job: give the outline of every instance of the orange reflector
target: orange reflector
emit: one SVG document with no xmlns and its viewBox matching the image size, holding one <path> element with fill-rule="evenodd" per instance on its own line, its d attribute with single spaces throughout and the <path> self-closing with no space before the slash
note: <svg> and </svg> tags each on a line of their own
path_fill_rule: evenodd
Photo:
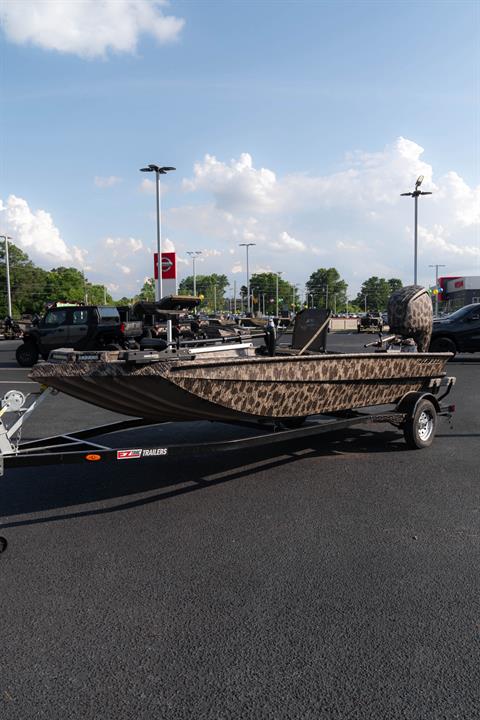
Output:
<svg viewBox="0 0 480 720">
<path fill-rule="evenodd" d="M 86 460 L 91 461 L 97 461 L 101 460 L 101 455 L 97 454 L 87 454 L 85 457 Z"/>
</svg>

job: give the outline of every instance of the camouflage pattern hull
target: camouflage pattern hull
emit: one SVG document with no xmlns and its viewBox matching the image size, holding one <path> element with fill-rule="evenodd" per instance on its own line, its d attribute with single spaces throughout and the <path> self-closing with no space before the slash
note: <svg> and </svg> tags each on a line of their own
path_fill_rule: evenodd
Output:
<svg viewBox="0 0 480 720">
<path fill-rule="evenodd" d="M 290 356 L 181 360 L 173 359 L 136 367 L 122 362 L 95 362 L 49 363 L 36 366 L 31 373 L 32 379 L 79 399 L 115 412 L 155 422 L 178 420 L 257 421 L 299 417 L 365 407 L 396 403 L 408 392 L 428 389 L 434 380 L 444 376 L 449 353 L 368 353 L 370 354 Z"/>
</svg>

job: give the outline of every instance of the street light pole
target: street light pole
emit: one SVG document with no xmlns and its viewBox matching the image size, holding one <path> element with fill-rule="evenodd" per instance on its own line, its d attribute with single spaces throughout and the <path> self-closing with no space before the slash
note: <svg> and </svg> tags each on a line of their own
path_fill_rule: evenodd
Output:
<svg viewBox="0 0 480 720">
<path fill-rule="evenodd" d="M 443 264 L 430 264 L 429 267 L 435 267 L 435 280 L 437 292 L 435 296 L 435 315 L 438 316 L 438 268 L 441 267 L 447 267 Z"/>
<path fill-rule="evenodd" d="M 202 254 L 202 251 L 189 251 L 185 252 L 192 257 L 193 271 L 193 292 L 195 298 L 196 296 L 196 269 L 195 262 L 198 256 Z"/>
<path fill-rule="evenodd" d="M 7 300 L 8 316 L 11 317 L 12 315 L 11 291 L 10 278 L 10 273 L 9 252 L 8 241 L 14 239 L 6 234 L 0 236 L 5 240 L 5 252 L 6 272 L 7 294 Z"/>
<path fill-rule="evenodd" d="M 255 243 L 243 243 L 238 245 L 246 248 L 246 263 L 247 285 L 247 312 L 250 313 L 251 311 L 250 284 L 249 267 L 249 247 L 257 245 Z"/>
<path fill-rule="evenodd" d="M 158 279 L 156 285 L 156 300 L 159 301 L 162 297 L 163 293 L 162 284 L 162 248 L 161 225 L 161 199 L 160 195 L 161 189 L 159 176 L 165 174 L 170 171 L 173 171 L 177 168 L 171 167 L 163 167 L 153 164 L 149 164 L 148 166 L 140 169 L 141 172 L 155 172 L 156 178 L 156 201 L 157 223 L 157 271 Z"/>
<path fill-rule="evenodd" d="M 280 316 L 279 315 L 279 276 L 284 272 L 282 271 L 277 271 L 276 276 L 276 317 Z"/>
<path fill-rule="evenodd" d="M 401 196 L 409 196 L 414 198 L 414 284 L 417 285 L 417 266 L 418 244 L 418 197 L 422 195 L 431 195 L 433 192 L 423 192 L 419 190 L 424 178 L 423 174 L 416 179 L 415 190 L 409 193 L 401 193 Z"/>
</svg>

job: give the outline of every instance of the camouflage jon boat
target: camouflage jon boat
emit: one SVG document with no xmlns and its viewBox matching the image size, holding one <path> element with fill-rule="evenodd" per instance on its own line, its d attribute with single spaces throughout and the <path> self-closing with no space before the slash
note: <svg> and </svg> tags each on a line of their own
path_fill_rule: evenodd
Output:
<svg viewBox="0 0 480 720">
<path fill-rule="evenodd" d="M 323 355 L 198 359 L 173 359 L 141 365 L 132 365 L 124 361 L 48 363 L 35 367 L 31 374 L 32 378 L 69 395 L 112 411 L 153 421 L 176 420 L 207 420 L 231 421 L 296 418 L 317 414 L 398 402 L 407 392 L 426 390 L 445 375 L 444 368 L 450 355 L 421 353 L 383 354 L 370 353 L 351 355 Z"/>
</svg>

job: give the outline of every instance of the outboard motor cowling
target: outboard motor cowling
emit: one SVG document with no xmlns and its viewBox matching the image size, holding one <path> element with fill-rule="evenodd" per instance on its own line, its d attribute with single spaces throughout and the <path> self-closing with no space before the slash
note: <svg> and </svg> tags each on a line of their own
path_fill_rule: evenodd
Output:
<svg viewBox="0 0 480 720">
<path fill-rule="evenodd" d="M 427 352 L 429 347 L 433 324 L 433 315 L 431 298 L 427 290 L 419 285 L 413 285 L 404 287 L 394 292 L 391 296 L 388 303 L 388 322 L 391 333 L 407 338 L 412 338 L 415 342 L 419 352 Z"/>
</svg>

